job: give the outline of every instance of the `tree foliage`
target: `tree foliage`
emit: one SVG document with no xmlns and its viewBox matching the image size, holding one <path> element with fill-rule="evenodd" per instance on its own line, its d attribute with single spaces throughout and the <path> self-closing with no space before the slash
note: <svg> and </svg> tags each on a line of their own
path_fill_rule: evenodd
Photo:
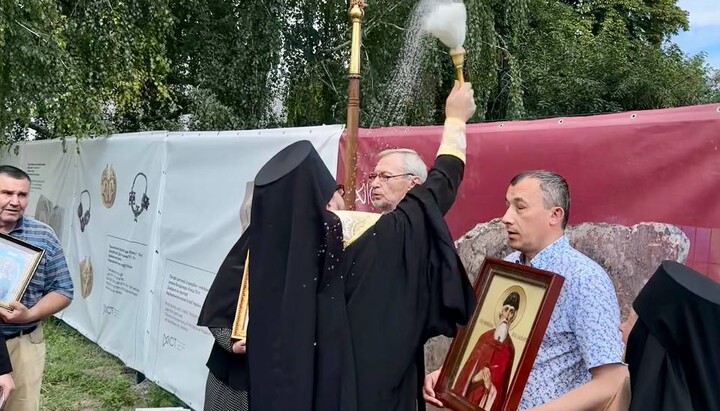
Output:
<svg viewBox="0 0 720 411">
<path fill-rule="evenodd" d="M 3 144 L 25 138 L 32 129 L 38 138 L 81 137 L 117 132 L 162 129 L 237 129 L 343 123 L 345 119 L 350 32 L 345 1 L 327 0 L 0 0 L 0 130 Z M 670 42 L 672 35 L 688 28 L 687 14 L 671 0 L 465 0 L 468 13 L 465 72 L 475 88 L 478 107 L 475 121 L 596 113 L 688 105 L 720 100 L 719 73 L 706 65 L 704 55 L 688 56 Z M 361 122 L 364 127 L 404 124 L 435 124 L 442 121 L 444 99 L 455 75 L 446 48 L 434 39 L 417 37 L 414 12 L 435 0 L 368 2 L 363 27 Z M 409 80 L 398 84 L 401 65 L 413 66 Z M 420 47 L 411 54 L 405 41 L 415 36 Z"/>
<path fill-rule="evenodd" d="M 0 128 L 5 136 L 12 138 L 22 138 L 30 127 L 46 137 L 75 135 L 80 136 L 104 133 L 113 129 L 113 113 L 127 110 L 140 105 L 151 90 L 162 98 L 168 97 L 165 80 L 169 65 L 163 40 L 173 22 L 165 1 L 148 0 L 60 1 L 36 0 L 2 0 L 0 11 L 0 113 Z"/>
</svg>

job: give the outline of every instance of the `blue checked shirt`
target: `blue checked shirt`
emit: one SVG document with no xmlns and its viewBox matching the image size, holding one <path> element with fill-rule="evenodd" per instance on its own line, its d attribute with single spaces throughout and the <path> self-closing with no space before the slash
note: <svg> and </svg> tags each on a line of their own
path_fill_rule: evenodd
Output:
<svg viewBox="0 0 720 411">
<path fill-rule="evenodd" d="M 73 284 L 68 269 L 67 262 L 59 241 L 54 232 L 48 225 L 29 217 L 24 216 L 19 219 L 16 227 L 10 232 L 10 236 L 44 249 L 45 253 L 36 270 L 21 299 L 21 303 L 31 309 L 42 297 L 50 292 L 56 292 L 69 298 L 73 299 Z M 2 324 L 2 331 L 4 335 L 9 335 L 34 326 L 38 323 L 27 323 L 25 324 Z"/>
<path fill-rule="evenodd" d="M 533 267 L 563 275 L 564 283 L 533 366 L 520 403 L 520 410 L 537 406 L 559 397 L 590 380 L 589 369 L 603 365 L 622 362 L 623 345 L 619 327 L 620 316 L 617 298 L 613 284 L 605 270 L 595 262 L 572 247 L 566 236 L 562 236 L 535 256 L 528 264 Z M 520 251 L 506 256 L 505 261 L 523 263 Z"/>
</svg>

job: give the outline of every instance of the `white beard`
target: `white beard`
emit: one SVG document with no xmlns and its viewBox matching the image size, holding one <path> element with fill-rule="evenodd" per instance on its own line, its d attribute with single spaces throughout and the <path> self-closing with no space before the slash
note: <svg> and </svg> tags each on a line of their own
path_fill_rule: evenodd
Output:
<svg viewBox="0 0 720 411">
<path fill-rule="evenodd" d="M 507 322 L 503 321 L 496 328 L 494 334 L 494 339 L 499 342 L 504 342 L 508 335 L 508 329 L 509 327 Z"/>
</svg>

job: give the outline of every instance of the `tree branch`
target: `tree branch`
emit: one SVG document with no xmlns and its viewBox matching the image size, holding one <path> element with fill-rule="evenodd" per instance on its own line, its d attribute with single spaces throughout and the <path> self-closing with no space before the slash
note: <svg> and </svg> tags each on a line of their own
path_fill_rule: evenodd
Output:
<svg viewBox="0 0 720 411">
<path fill-rule="evenodd" d="M 38 133 L 41 138 L 35 138 L 39 140 L 51 139 L 54 137 L 54 133 L 50 131 L 50 130 L 43 126 L 34 122 L 28 122 L 27 127 L 33 130 L 37 133 Z"/>
</svg>

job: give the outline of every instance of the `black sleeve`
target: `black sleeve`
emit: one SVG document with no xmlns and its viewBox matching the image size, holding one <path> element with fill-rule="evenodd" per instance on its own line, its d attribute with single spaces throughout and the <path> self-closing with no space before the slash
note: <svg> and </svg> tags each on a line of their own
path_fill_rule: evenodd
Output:
<svg viewBox="0 0 720 411">
<path fill-rule="evenodd" d="M 455 201 L 459 187 L 463 177 L 465 165 L 463 161 L 456 157 L 451 155 L 439 155 L 436 159 L 434 164 L 428 174 L 427 180 L 423 185 L 433 196 L 443 215 L 447 213 Z"/>
<path fill-rule="evenodd" d="M 1 333 L 0 335 L 0 375 L 8 374 L 8 373 L 12 372 L 12 367 L 10 358 L 6 343 L 5 338 Z"/>
</svg>

